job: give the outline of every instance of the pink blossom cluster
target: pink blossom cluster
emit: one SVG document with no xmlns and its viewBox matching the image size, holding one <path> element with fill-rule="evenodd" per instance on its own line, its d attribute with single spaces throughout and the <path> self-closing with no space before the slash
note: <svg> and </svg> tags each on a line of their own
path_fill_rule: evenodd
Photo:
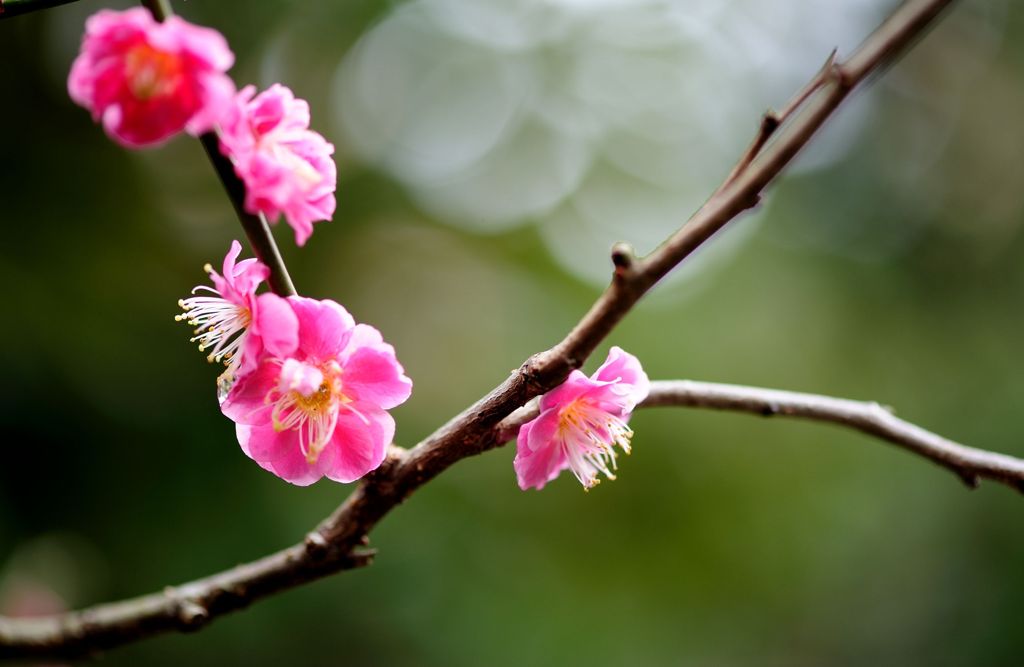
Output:
<svg viewBox="0 0 1024 667">
<path fill-rule="evenodd" d="M 235 240 L 226 254 L 220 274 L 207 264 L 212 285 L 196 286 L 191 297 L 179 301 L 184 313 L 176 318 L 195 327 L 194 339 L 210 360 L 227 366 L 218 381 L 221 412 L 236 423 L 236 436 L 243 452 L 263 468 L 293 484 L 307 486 L 324 477 L 339 482 L 352 482 L 380 466 L 396 430 L 389 411 L 408 400 L 412 386 L 393 350 L 375 327 L 357 323 L 338 302 L 295 296 L 284 298 L 272 293 L 255 294 L 270 272 L 258 259 L 238 260 L 242 246 Z M 514 466 L 521 489 L 541 488 L 569 468 L 586 490 L 598 484 L 601 475 L 615 480 L 618 448 L 629 454 L 633 432 L 627 424 L 635 406 L 646 398 L 651 385 L 637 358 L 614 346 L 603 364 L 590 378 L 576 370 L 560 385 L 539 398 L 539 415 L 519 428 Z"/>
<path fill-rule="evenodd" d="M 307 101 L 295 98 L 291 90 L 279 84 L 275 84 L 257 96 L 255 87 L 248 86 L 239 92 L 226 115 L 221 119 L 220 146 L 223 153 L 232 159 L 237 173 L 246 185 L 245 208 L 251 212 L 260 211 L 275 221 L 282 213 L 294 230 L 297 244 L 302 247 L 311 235 L 313 222 L 332 218 L 335 210 L 336 166 L 331 156 L 335 148 L 319 134 L 309 130 L 310 113 Z"/>
<path fill-rule="evenodd" d="M 178 303 L 184 312 L 176 317 L 194 327 L 193 339 L 212 361 L 227 367 L 217 380 L 221 411 L 235 423 L 237 439 L 244 453 L 265 469 L 295 485 L 309 485 L 322 478 L 351 483 L 380 466 L 396 430 L 389 410 L 409 399 L 412 386 L 392 348 L 372 326 L 357 323 L 336 301 L 255 292 L 269 276 L 269 268 L 256 259 L 238 260 L 242 248 L 236 240 L 225 257 L 220 274 L 207 264 L 212 285 L 201 285 Z M 251 85 L 238 91 L 226 73 L 234 59 L 221 33 L 172 17 L 159 23 L 146 9 L 102 10 L 88 20 L 80 54 L 72 66 L 68 84 L 71 98 L 89 110 L 114 140 L 130 148 L 156 145 L 183 131 L 194 135 L 217 130 L 221 152 L 229 158 L 245 188 L 244 209 L 274 221 L 283 216 L 295 232 L 297 245 L 304 245 L 313 232 L 313 223 L 333 217 L 337 176 L 332 145 L 311 129 L 309 105 L 279 83 L 260 93 Z M 627 424 L 634 406 L 646 397 L 650 384 L 637 358 L 615 347 L 592 378 L 574 370 L 564 383 L 539 398 L 540 415 L 520 428 L 514 465 L 521 489 L 540 488 L 569 468 L 587 490 L 606 477 L 614 480 L 617 447 L 629 454 L 632 431 Z"/>
<path fill-rule="evenodd" d="M 380 466 L 395 432 L 394 420 L 387 411 L 405 402 L 411 394 L 412 383 L 399 363 L 394 350 L 374 327 L 356 323 L 350 314 L 337 302 L 296 296 L 283 298 L 271 293 L 254 293 L 269 272 L 256 258 L 236 262 L 241 249 L 236 240 L 225 258 L 221 275 L 207 266 L 213 286 L 199 286 L 180 304 L 185 313 L 177 318 L 195 326 L 200 349 L 211 350 L 208 359 L 228 366 L 218 381 L 222 412 L 235 422 L 237 439 L 244 453 L 265 469 L 293 484 L 304 486 L 323 478 L 350 483 Z"/>
<path fill-rule="evenodd" d="M 303 245 L 312 233 L 312 223 L 332 218 L 335 208 L 336 167 L 332 157 L 334 147 L 310 127 L 309 106 L 280 83 L 257 95 L 252 85 L 238 92 L 227 72 L 235 60 L 224 37 L 217 31 L 192 24 L 174 15 L 160 23 L 142 7 L 123 11 L 101 10 L 87 20 L 80 52 L 72 66 L 68 81 L 69 94 L 73 100 L 90 111 L 112 139 L 130 149 L 157 145 L 184 131 L 195 136 L 219 129 L 221 151 L 228 157 L 246 188 L 245 208 L 251 214 L 264 214 L 273 223 L 282 216 L 295 231 L 297 245 Z"/>
</svg>

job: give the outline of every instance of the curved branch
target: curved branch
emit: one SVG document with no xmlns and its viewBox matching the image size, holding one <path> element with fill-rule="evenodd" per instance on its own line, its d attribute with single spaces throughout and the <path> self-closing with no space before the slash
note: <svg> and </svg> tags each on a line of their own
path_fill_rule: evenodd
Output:
<svg viewBox="0 0 1024 667">
<path fill-rule="evenodd" d="M 625 244 L 613 249 L 614 275 L 611 284 L 568 335 L 554 347 L 530 358 L 500 385 L 410 451 L 397 450 L 381 468 L 363 480 L 342 505 L 307 537 L 305 543 L 229 572 L 151 596 L 44 619 L 0 619 L 0 656 L 72 656 L 116 646 L 161 632 L 191 628 L 258 599 L 352 566 L 353 554 L 379 520 L 421 486 L 459 460 L 500 445 L 500 422 L 530 399 L 556 386 L 585 360 L 649 289 L 720 229 L 759 201 L 760 195 L 859 83 L 894 60 L 953 0 L 910 0 L 895 11 L 845 62 L 832 61 L 784 108 L 788 117 L 760 125 L 764 139 L 753 144 L 726 181 L 679 231 L 647 257 L 636 258 Z M 245 575 L 253 567 L 251 582 Z"/>
<path fill-rule="evenodd" d="M 334 559 L 320 558 L 324 545 L 312 538 L 303 543 L 211 576 L 148 595 L 49 617 L 11 619 L 0 617 L 0 658 L 36 656 L 81 656 L 134 641 L 161 632 L 172 630 L 187 632 L 199 629 L 216 616 L 247 606 L 249 602 L 275 592 L 294 587 L 342 569 L 351 569 L 369 564 L 374 554 L 369 550 L 357 550 Z"/>
<path fill-rule="evenodd" d="M 249 242 L 254 254 L 270 271 L 267 281 L 271 291 L 281 296 L 293 296 L 297 293 L 289 273 L 274 239 L 265 215 L 261 212 L 252 214 L 245 208 L 246 190 L 245 185 L 236 173 L 232 161 L 220 151 L 218 133 L 212 130 L 202 134 L 199 138 L 201 144 L 231 203 Z M 169 0 L 141 0 L 141 4 L 146 7 L 157 21 L 163 21 L 174 14 Z"/>
<path fill-rule="evenodd" d="M 192 631 L 200 628 L 215 617 L 243 607 L 260 598 L 337 572 L 370 564 L 375 552 L 361 548 L 346 554 L 315 530 L 301 543 L 251 563 L 154 594 L 51 617 L 23 619 L 0 619 L 0 656 L 68 656 L 115 646 L 166 630 Z M 653 381 L 650 394 L 638 408 L 687 407 L 744 412 L 767 417 L 780 416 L 838 424 L 887 441 L 950 470 L 973 488 L 981 478 L 993 480 L 1024 492 L 1024 460 L 962 445 L 898 418 L 879 404 L 818 395 L 735 385 L 690 381 Z M 520 426 L 538 415 L 533 403 L 518 410 L 501 422 L 492 441 L 493 449 L 514 438 Z M 406 451 L 393 446 L 385 470 L 385 476 L 405 461 Z M 353 496 L 362 496 L 362 488 Z"/>
<path fill-rule="evenodd" d="M 953 472 L 971 488 L 976 488 L 981 478 L 1004 484 L 1024 493 L 1024 460 L 1009 456 L 966 446 L 943 437 L 897 417 L 890 410 L 876 402 L 865 402 L 812 394 L 725 384 L 679 380 L 653 382 L 650 394 L 640 407 L 689 407 L 744 412 L 767 417 L 778 416 L 833 423 L 863 432 L 927 459 Z M 528 406 L 515 412 L 500 424 L 500 438 L 507 440 L 513 438 L 521 425 L 537 415 L 536 406 Z"/>
</svg>

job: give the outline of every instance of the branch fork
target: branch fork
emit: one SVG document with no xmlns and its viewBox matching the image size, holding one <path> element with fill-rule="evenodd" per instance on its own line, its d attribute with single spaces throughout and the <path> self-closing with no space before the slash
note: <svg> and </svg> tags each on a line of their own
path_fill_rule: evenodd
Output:
<svg viewBox="0 0 1024 667">
<path fill-rule="evenodd" d="M 820 71 L 778 112 L 765 113 L 753 142 L 722 184 L 686 224 L 649 255 L 638 259 L 627 244 L 617 244 L 611 252 L 615 271 L 610 285 L 567 336 L 551 349 L 534 355 L 498 386 L 409 451 L 393 446 L 384 465 L 357 485 L 348 498 L 299 544 L 243 565 L 159 593 L 54 616 L 25 619 L 0 618 L 0 657 L 73 657 L 129 643 L 164 631 L 197 629 L 217 617 L 277 593 L 335 573 L 369 564 L 375 553 L 366 547 L 368 534 L 383 517 L 423 485 L 461 459 L 498 447 L 513 436 L 518 427 L 536 413 L 534 398 L 560 384 L 572 370 L 581 365 L 647 291 L 724 226 L 758 203 L 762 191 L 778 176 L 854 88 L 891 61 L 928 27 L 953 0 L 910 0 L 898 8 L 845 62 L 838 62 L 832 53 Z M 740 411 L 765 416 L 783 416 L 831 422 L 867 433 L 926 458 L 950 470 L 970 485 L 987 478 L 1024 491 L 1024 460 L 960 445 L 896 417 L 877 404 L 773 390 L 687 381 L 653 382 L 651 394 L 641 407 L 680 406 Z M 170 10 L 165 0 L 145 0 L 154 13 Z M 212 136 L 202 139 L 216 166 Z M 222 178 L 235 176 L 231 171 L 217 168 Z M 290 286 L 279 282 L 275 288 L 285 294 Z M 263 222 L 261 234 L 274 243 Z"/>
</svg>

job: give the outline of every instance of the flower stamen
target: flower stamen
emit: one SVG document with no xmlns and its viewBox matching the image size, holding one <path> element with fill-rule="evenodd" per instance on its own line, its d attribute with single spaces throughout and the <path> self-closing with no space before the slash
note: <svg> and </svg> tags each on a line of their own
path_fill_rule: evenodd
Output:
<svg viewBox="0 0 1024 667">
<path fill-rule="evenodd" d="M 200 351 L 210 350 L 206 360 L 212 363 L 224 363 L 232 373 L 238 364 L 238 355 L 244 344 L 247 331 L 252 321 L 251 311 L 248 307 L 234 303 L 222 297 L 220 292 L 208 286 L 199 286 L 192 290 L 193 294 L 205 291 L 216 296 L 196 296 L 179 300 L 178 305 L 185 312 L 175 316 L 175 321 L 183 321 L 195 327 L 195 335 L 189 340 L 198 344 Z"/>
<path fill-rule="evenodd" d="M 280 385 L 272 389 L 265 397 L 264 404 L 272 405 L 271 422 L 275 431 L 297 430 L 300 449 L 310 466 L 315 464 L 335 430 L 340 408 L 345 408 L 360 414 L 348 405 L 352 400 L 341 392 L 340 368 L 335 361 L 322 367 L 313 367 L 290 359 L 284 362 Z M 323 379 L 315 389 L 303 391 L 300 380 L 305 378 L 317 377 Z"/>
<path fill-rule="evenodd" d="M 617 457 L 614 446 L 618 445 L 625 453 L 630 454 L 630 443 L 633 433 L 624 420 L 603 410 L 585 398 L 572 401 L 561 410 L 557 438 L 571 470 L 586 490 L 600 483 L 598 472 L 610 480 L 616 480 L 614 472 L 617 468 Z"/>
</svg>

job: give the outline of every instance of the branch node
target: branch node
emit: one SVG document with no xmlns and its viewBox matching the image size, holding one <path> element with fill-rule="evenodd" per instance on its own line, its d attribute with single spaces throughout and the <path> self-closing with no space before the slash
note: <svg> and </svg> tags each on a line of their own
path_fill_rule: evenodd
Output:
<svg viewBox="0 0 1024 667">
<path fill-rule="evenodd" d="M 307 553 L 313 556 L 319 557 L 326 553 L 330 545 L 329 541 L 317 530 L 313 530 L 306 535 L 304 539 L 304 545 Z"/>
<path fill-rule="evenodd" d="M 372 564 L 374 559 L 377 554 L 377 550 L 365 547 L 355 547 L 348 555 L 348 560 L 353 568 L 367 566 Z"/>
<path fill-rule="evenodd" d="M 203 626 L 209 620 L 210 616 L 209 612 L 204 606 L 193 600 L 182 598 L 177 601 L 177 617 L 181 625 L 182 629 L 188 631 L 195 630 Z"/>
<path fill-rule="evenodd" d="M 408 450 L 392 443 L 388 446 L 386 460 L 385 462 L 389 467 L 404 462 L 408 457 Z"/>
<path fill-rule="evenodd" d="M 67 616 L 62 626 L 68 635 L 76 639 L 81 639 L 87 636 L 87 629 L 85 620 L 82 613 L 72 613 Z"/>
<path fill-rule="evenodd" d="M 771 402 L 766 404 L 762 407 L 760 412 L 762 416 L 769 417 L 775 416 L 781 413 L 781 406 L 773 402 Z"/>
<path fill-rule="evenodd" d="M 838 47 L 834 47 L 827 58 L 822 70 L 824 72 L 831 68 L 836 64 L 836 60 L 838 52 Z"/>
<path fill-rule="evenodd" d="M 616 279 L 624 279 L 629 277 L 633 272 L 636 259 L 635 251 L 631 244 L 624 242 L 618 242 L 613 245 L 611 252 L 611 258 L 615 268 L 615 275 Z"/>
<path fill-rule="evenodd" d="M 958 468 L 957 473 L 965 485 L 970 489 L 975 489 L 979 487 L 979 478 L 977 474 L 969 470 Z"/>
<path fill-rule="evenodd" d="M 837 62 L 835 58 L 836 52 L 835 49 L 826 64 L 824 72 L 827 78 L 833 80 L 841 88 L 845 90 L 851 89 L 855 83 L 852 76 L 848 73 L 843 63 Z"/>
<path fill-rule="evenodd" d="M 541 372 L 545 367 L 548 360 L 553 356 L 560 360 L 559 355 L 553 354 L 552 349 L 546 352 L 533 355 L 524 362 L 520 367 L 518 371 L 523 383 L 535 393 L 542 393 L 548 389 L 545 379 L 541 376 Z"/>
</svg>

